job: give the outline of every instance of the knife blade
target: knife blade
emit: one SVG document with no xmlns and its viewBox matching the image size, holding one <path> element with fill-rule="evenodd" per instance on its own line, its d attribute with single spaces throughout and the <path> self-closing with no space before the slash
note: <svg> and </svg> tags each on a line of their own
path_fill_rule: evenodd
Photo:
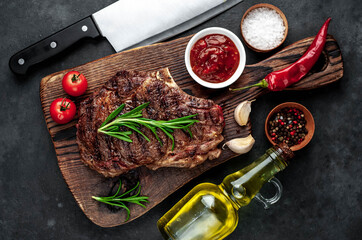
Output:
<svg viewBox="0 0 362 240">
<path fill-rule="evenodd" d="M 242 0 L 170 0 L 120 0 L 93 14 L 20 51 L 12 56 L 9 62 L 9 66 L 12 71 L 17 74 L 25 74 L 30 67 L 47 59 L 59 53 L 80 40 L 84 38 L 95 38 L 101 36 L 105 37 L 117 52 L 132 46 L 140 46 L 157 42 L 166 39 L 201 23 L 242 1 Z"/>
<path fill-rule="evenodd" d="M 142 46 L 150 45 L 150 44 L 166 40 L 170 38 L 188 30 L 202 23 L 207 21 L 216 16 L 231 8 L 239 3 L 243 2 L 243 0 L 225 0 L 225 2 L 201 14 L 196 17 L 186 21 L 170 29 L 165 30 L 165 31 L 155 35 L 140 42 L 125 49 L 129 49 Z"/>
</svg>

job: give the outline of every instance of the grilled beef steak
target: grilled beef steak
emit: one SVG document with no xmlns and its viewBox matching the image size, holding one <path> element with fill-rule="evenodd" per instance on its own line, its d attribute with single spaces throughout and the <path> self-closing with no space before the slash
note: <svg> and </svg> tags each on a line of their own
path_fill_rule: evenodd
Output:
<svg viewBox="0 0 362 240">
<path fill-rule="evenodd" d="M 216 159 L 222 151 L 216 147 L 223 139 L 222 133 L 224 125 L 224 120 L 221 108 L 212 101 L 191 96 L 182 91 L 173 80 L 167 68 L 156 72 L 120 71 L 96 92 L 80 104 L 79 113 L 79 121 L 77 125 L 77 142 L 79 146 L 81 158 L 86 165 L 107 177 L 114 177 L 143 165 L 154 170 L 161 167 L 184 167 L 193 168 L 208 159 Z M 163 132 L 158 129 L 157 133 L 163 143 L 162 146 L 150 130 L 144 127 L 140 129 L 150 139 L 150 143 L 139 134 L 134 132 L 131 136 L 132 143 L 126 142 L 96 131 L 108 115 L 123 103 L 126 105 L 121 114 L 129 111 L 145 102 L 150 102 L 149 106 L 143 110 L 143 117 L 158 120 L 169 120 L 194 114 L 198 114 L 195 118 L 200 121 L 190 127 L 193 137 L 183 130 L 176 129 L 173 134 L 175 141 L 175 147 L 172 152 L 172 141 Z"/>
</svg>

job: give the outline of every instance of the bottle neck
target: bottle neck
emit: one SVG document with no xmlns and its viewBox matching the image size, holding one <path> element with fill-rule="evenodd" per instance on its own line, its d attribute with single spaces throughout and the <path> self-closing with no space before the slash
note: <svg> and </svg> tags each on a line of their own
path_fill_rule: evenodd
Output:
<svg viewBox="0 0 362 240">
<path fill-rule="evenodd" d="M 274 175 L 283 170 L 288 166 L 287 160 L 293 155 L 289 148 L 285 149 L 279 146 L 275 146 L 267 150 L 265 154 L 249 165 L 242 169 L 234 173 L 227 176 L 219 186 L 222 191 L 236 204 L 238 208 L 247 205 L 252 200 L 259 191 L 263 185 L 271 179 Z"/>
</svg>

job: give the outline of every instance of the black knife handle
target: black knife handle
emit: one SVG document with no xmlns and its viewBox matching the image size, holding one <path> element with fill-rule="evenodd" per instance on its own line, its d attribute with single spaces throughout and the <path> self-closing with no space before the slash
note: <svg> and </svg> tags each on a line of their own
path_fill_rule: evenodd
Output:
<svg viewBox="0 0 362 240">
<path fill-rule="evenodd" d="M 67 27 L 44 39 L 20 51 L 11 57 L 9 63 L 10 68 L 14 73 L 19 74 L 25 74 L 30 66 L 43 61 L 59 53 L 72 45 L 78 41 L 83 38 L 89 37 L 94 38 L 100 35 L 100 34 L 91 16 L 89 16 Z"/>
</svg>

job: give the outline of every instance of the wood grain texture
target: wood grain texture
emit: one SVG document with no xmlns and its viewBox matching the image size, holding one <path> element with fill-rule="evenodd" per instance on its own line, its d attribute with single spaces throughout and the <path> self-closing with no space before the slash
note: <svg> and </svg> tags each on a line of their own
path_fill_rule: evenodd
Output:
<svg viewBox="0 0 362 240">
<path fill-rule="evenodd" d="M 189 36 L 172 41 L 139 48 L 111 55 L 101 59 L 71 69 L 84 73 L 88 80 L 88 88 L 86 94 L 77 98 L 71 98 L 77 105 L 110 78 L 118 71 L 123 69 L 128 70 L 132 69 L 144 71 L 156 70 L 167 66 L 176 82 L 186 93 L 200 97 L 212 99 L 223 108 L 226 124 L 223 134 L 226 141 L 238 137 L 246 137 L 251 131 L 250 123 L 244 127 L 238 126 L 233 117 L 233 109 L 242 101 L 248 99 L 254 99 L 268 92 L 266 89 L 252 88 L 242 92 L 234 93 L 229 92 L 228 89 L 214 90 L 204 88 L 191 79 L 185 67 L 184 60 L 184 51 L 189 40 L 193 36 Z M 119 179 L 108 179 L 87 167 L 82 163 L 75 137 L 77 118 L 65 125 L 59 125 L 52 120 L 49 113 L 49 106 L 54 99 L 67 96 L 61 85 L 62 78 L 70 69 L 52 74 L 42 79 L 40 86 L 40 97 L 46 123 L 55 148 L 59 167 L 66 182 L 76 201 L 87 217 L 96 224 L 103 227 L 110 227 L 124 224 L 126 216 L 125 211 L 112 212 L 106 206 L 95 201 L 90 196 L 105 196 Z M 136 170 L 142 187 L 142 195 L 149 196 L 149 202 L 146 209 L 139 206 L 130 205 L 131 215 L 130 222 L 148 211 L 186 183 L 209 169 L 218 165 L 236 156 L 229 150 L 224 150 L 219 158 L 215 160 L 207 161 L 194 169 L 163 168 L 153 171 L 143 167 Z M 259 63 L 247 66 L 239 80 L 230 87 L 234 88 L 256 83 L 271 72 L 285 67 L 298 59 L 306 50 L 315 37 L 310 37 L 297 42 L 289 46 L 267 59 Z M 338 80 L 343 76 L 343 65 L 341 52 L 336 41 L 332 36 L 328 36 L 322 61 L 326 63 L 321 71 L 316 71 L 288 89 L 293 90 L 306 90 L 320 87 Z"/>
</svg>

